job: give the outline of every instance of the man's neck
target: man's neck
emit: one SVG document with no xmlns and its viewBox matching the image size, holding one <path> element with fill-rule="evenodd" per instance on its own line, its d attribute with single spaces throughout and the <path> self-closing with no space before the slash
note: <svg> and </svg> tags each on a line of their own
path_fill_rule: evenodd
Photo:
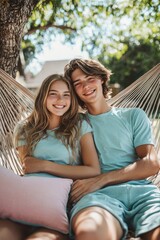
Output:
<svg viewBox="0 0 160 240">
<path fill-rule="evenodd" d="M 91 104 L 87 105 L 88 112 L 93 115 L 97 115 L 108 112 L 111 110 L 111 106 L 107 103 L 105 99 L 103 101 L 93 104 Z"/>
</svg>

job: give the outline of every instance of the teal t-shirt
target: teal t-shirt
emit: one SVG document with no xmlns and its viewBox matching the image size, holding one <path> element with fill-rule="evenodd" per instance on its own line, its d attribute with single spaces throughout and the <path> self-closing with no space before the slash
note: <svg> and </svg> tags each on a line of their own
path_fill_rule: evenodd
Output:
<svg viewBox="0 0 160 240">
<path fill-rule="evenodd" d="M 46 160 L 53 161 L 60 164 L 68 164 L 77 165 L 82 164 L 80 150 L 80 141 L 81 137 L 85 135 L 87 133 L 92 132 L 92 128 L 86 120 L 82 120 L 82 122 L 80 132 L 80 138 L 78 143 L 77 144 L 77 152 L 76 161 L 73 159 L 72 152 L 70 147 L 68 148 L 63 144 L 61 140 L 56 138 L 54 130 L 47 130 L 46 136 L 39 141 L 36 145 L 32 153 L 32 157 L 38 158 L 42 160 Z M 26 145 L 26 141 L 22 137 L 18 142 L 16 147 L 22 146 Z M 20 122 L 15 128 L 15 132 L 19 130 L 24 122 Z M 49 174 L 40 173 L 40 175 L 42 175 L 46 176 Z"/>
<path fill-rule="evenodd" d="M 134 149 L 138 146 L 146 144 L 154 144 L 152 137 L 150 121 L 143 110 L 138 108 L 112 108 L 109 112 L 98 115 L 94 115 L 88 114 L 88 117 L 90 121 L 93 131 L 94 138 L 98 153 L 100 161 L 101 167 L 102 172 L 106 172 L 122 168 L 136 161 L 138 157 Z"/>
</svg>

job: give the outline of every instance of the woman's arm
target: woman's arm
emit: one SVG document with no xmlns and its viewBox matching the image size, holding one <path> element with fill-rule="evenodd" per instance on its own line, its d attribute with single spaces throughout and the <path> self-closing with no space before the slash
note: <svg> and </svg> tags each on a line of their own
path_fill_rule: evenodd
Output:
<svg viewBox="0 0 160 240">
<path fill-rule="evenodd" d="M 92 177 L 97 175 L 100 174 L 100 167 L 98 158 L 94 143 L 93 138 L 91 133 L 86 133 L 86 134 L 82 136 L 80 141 L 81 151 L 81 155 L 83 163 L 83 165 L 76 166 L 70 165 L 66 165 L 58 164 L 54 162 L 45 160 L 41 160 L 27 155 L 25 148 L 26 147 L 19 147 L 18 149 L 20 158 L 23 164 L 23 167 L 24 173 L 31 173 L 44 172 L 55 175 L 56 176 L 75 179 L 80 179 Z"/>
</svg>

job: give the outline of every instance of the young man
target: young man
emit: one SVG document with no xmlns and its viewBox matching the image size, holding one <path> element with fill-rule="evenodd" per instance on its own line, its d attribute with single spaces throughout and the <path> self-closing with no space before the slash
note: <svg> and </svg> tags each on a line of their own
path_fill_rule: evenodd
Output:
<svg viewBox="0 0 160 240">
<path fill-rule="evenodd" d="M 95 141 L 101 165 L 101 175 L 93 178 L 78 180 L 74 182 L 71 194 L 71 200 L 76 203 L 71 212 L 71 224 L 76 240 L 114 240 L 125 239 L 129 228 L 135 232 L 135 236 L 139 236 L 144 240 L 156 240 L 160 239 L 160 192 L 158 188 L 145 178 L 158 173 L 160 166 L 154 147 L 151 131 L 150 122 L 143 110 L 137 108 L 131 109 L 111 107 L 106 101 L 109 92 L 107 84 L 111 74 L 111 72 L 98 62 L 91 60 L 75 59 L 65 66 L 65 76 L 71 81 L 78 98 L 80 106 L 88 112 L 86 115 L 92 126 Z"/>
</svg>

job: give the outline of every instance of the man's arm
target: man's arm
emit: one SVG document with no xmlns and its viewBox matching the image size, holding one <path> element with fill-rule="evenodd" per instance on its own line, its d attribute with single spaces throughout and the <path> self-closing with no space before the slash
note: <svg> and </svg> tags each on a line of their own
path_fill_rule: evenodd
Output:
<svg viewBox="0 0 160 240">
<path fill-rule="evenodd" d="M 144 179 L 153 175 L 157 174 L 160 169 L 160 163 L 157 156 L 155 149 L 153 145 L 141 145 L 136 148 L 137 155 L 139 156 L 139 159 L 132 164 L 129 165 L 121 169 L 120 169 L 106 173 L 104 173 L 96 177 L 88 179 L 74 181 L 72 189 L 71 192 L 71 201 L 77 202 L 75 201 L 77 201 L 83 196 L 88 193 L 95 191 L 105 186 L 113 185 L 117 184 L 134 180 L 139 180 Z"/>
<path fill-rule="evenodd" d="M 122 169 L 107 173 L 105 177 L 105 173 L 104 175 L 104 181 L 102 175 L 102 184 L 104 184 L 102 187 L 106 185 L 110 185 L 135 180 L 139 180 L 147 178 L 153 175 L 157 174 L 160 169 L 160 163 L 158 160 L 158 158 L 155 149 L 153 145 L 141 145 L 136 148 L 137 155 L 139 156 L 139 159 L 132 164 L 129 165 Z"/>
</svg>

